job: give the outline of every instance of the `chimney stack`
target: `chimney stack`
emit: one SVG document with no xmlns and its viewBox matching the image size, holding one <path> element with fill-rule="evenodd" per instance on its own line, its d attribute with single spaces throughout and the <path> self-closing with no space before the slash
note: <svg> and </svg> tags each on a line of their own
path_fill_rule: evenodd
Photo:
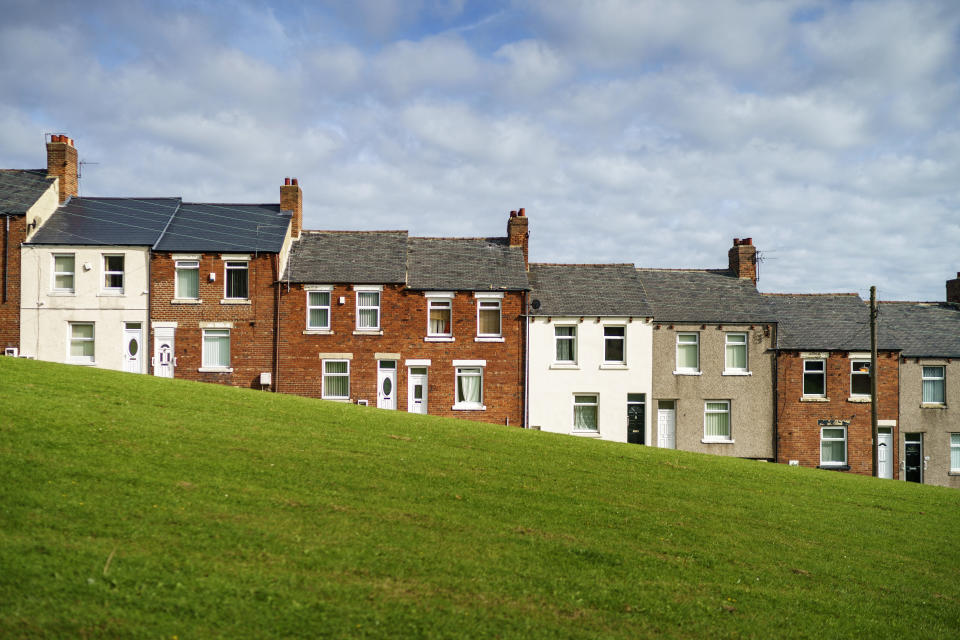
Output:
<svg viewBox="0 0 960 640">
<path fill-rule="evenodd" d="M 526 217 L 524 208 L 521 208 L 517 211 L 511 211 L 508 221 L 508 226 L 507 230 L 510 247 L 522 247 L 524 259 L 525 269 L 528 265 L 528 218 Z"/>
<path fill-rule="evenodd" d="M 957 273 L 957 278 L 946 281 L 946 301 L 951 303 L 960 304 L 960 272 Z"/>
<path fill-rule="evenodd" d="M 65 135 L 59 134 L 53 134 L 47 144 L 47 167 L 48 177 L 58 177 L 59 200 L 61 204 L 71 197 L 78 196 L 78 154 L 72 139 Z"/>
<path fill-rule="evenodd" d="M 297 178 L 291 178 L 287 177 L 280 189 L 280 209 L 287 211 L 292 211 L 291 228 L 291 237 L 295 239 L 299 238 L 302 229 L 303 219 L 302 196 L 302 191 L 298 184 Z"/>
<path fill-rule="evenodd" d="M 757 268 L 756 249 L 753 245 L 752 238 L 743 238 L 745 239 L 733 238 L 733 246 L 728 252 L 728 267 L 739 279 L 750 280 L 756 285 L 757 279 Z"/>
</svg>

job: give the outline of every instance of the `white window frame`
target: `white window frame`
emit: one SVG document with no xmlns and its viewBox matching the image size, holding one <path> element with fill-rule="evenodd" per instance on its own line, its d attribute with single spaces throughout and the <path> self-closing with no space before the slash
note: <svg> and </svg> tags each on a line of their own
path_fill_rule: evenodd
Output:
<svg viewBox="0 0 960 640">
<path fill-rule="evenodd" d="M 850 359 L 850 398 L 869 398 L 871 393 L 854 393 L 854 376 L 864 376 L 865 374 L 858 371 L 854 372 L 854 367 L 856 363 L 866 363 L 869 371 L 870 363 L 870 360 L 863 358 Z M 868 389 L 869 387 L 869 377 L 873 372 L 868 372 L 866 375 L 868 382 Z"/>
<path fill-rule="evenodd" d="M 105 293 L 123 294 L 126 282 L 125 273 L 126 260 L 125 259 L 125 254 L 121 253 L 104 253 L 101 260 L 102 270 L 101 290 Z M 109 269 L 107 263 L 109 258 L 120 258 L 122 262 L 122 268 L 118 271 Z M 119 275 L 121 283 L 119 287 L 108 286 L 108 281 L 110 276 Z"/>
<path fill-rule="evenodd" d="M 82 364 L 94 364 L 96 353 L 96 328 L 94 322 L 68 322 L 69 332 L 67 347 L 67 361 L 71 363 Z M 75 356 L 71 353 L 74 342 L 83 343 L 93 343 L 93 354 L 89 356 Z M 77 338 L 72 334 L 75 326 L 91 326 L 91 338 Z"/>
<path fill-rule="evenodd" d="M 627 336 L 626 325 L 622 324 L 605 324 L 603 327 L 603 364 L 608 365 L 626 365 L 627 361 L 627 344 L 626 346 Z M 616 339 L 622 342 L 622 360 L 607 360 L 607 347 L 608 341 L 615 341 Z M 623 332 L 623 336 L 607 336 L 606 332 L 608 328 L 620 328 Z"/>
<path fill-rule="evenodd" d="M 224 262 L 224 300 L 241 300 L 245 301 L 250 299 L 250 259 L 244 259 L 234 258 L 223 258 Z M 232 270 L 241 270 L 245 271 L 247 275 L 246 286 L 247 289 L 246 296 L 232 296 L 228 295 L 229 291 L 229 272 Z M 242 263 L 243 267 L 237 266 Z"/>
<path fill-rule="evenodd" d="M 707 443 L 712 442 L 721 442 L 726 443 L 733 442 L 731 400 L 704 400 L 704 407 L 703 434 L 703 442 Z M 707 415 L 718 415 L 724 413 L 727 417 L 727 433 L 725 436 L 721 435 L 707 435 Z M 721 410 L 707 408 L 711 404 L 724 404 L 725 408 Z"/>
<path fill-rule="evenodd" d="M 951 473 L 960 473 L 960 463 L 959 461 L 956 467 L 953 463 L 954 457 L 954 453 L 957 452 L 958 459 L 960 459 L 960 433 L 950 433 L 950 461 L 949 465 Z"/>
<path fill-rule="evenodd" d="M 820 358 L 803 359 L 803 367 L 801 379 L 801 392 L 803 397 L 812 398 L 827 398 L 826 376 L 827 360 Z M 823 394 L 806 393 L 805 382 L 807 374 L 814 375 L 819 374 L 823 381 Z M 807 371 L 807 363 L 816 362 L 823 364 L 821 371 Z"/>
<path fill-rule="evenodd" d="M 477 309 L 476 314 L 477 338 L 502 338 L 502 303 L 500 297 L 490 297 L 477 295 Z M 481 332 L 481 328 L 480 315 L 481 311 L 485 306 L 487 310 L 496 308 L 498 318 L 498 328 L 496 333 L 485 333 Z"/>
<path fill-rule="evenodd" d="M 827 467 L 842 467 L 848 465 L 848 446 L 847 442 L 848 432 L 846 426 L 822 426 L 820 433 L 820 451 L 819 455 L 820 461 L 820 466 Z M 842 440 L 844 453 L 842 461 L 823 461 L 823 449 L 822 445 L 824 441 L 831 442 L 838 442 Z M 824 438 L 824 431 L 828 429 L 841 429 L 843 433 L 843 438 L 837 438 L 833 437 L 829 438 Z"/>
<path fill-rule="evenodd" d="M 55 293 L 75 293 L 76 289 L 76 254 L 72 253 L 52 253 L 51 272 L 52 272 L 51 281 L 51 290 Z M 68 257 L 73 260 L 73 267 L 71 271 L 57 271 L 57 258 L 63 258 Z M 57 286 L 57 277 L 70 275 L 72 284 L 69 288 Z"/>
<path fill-rule="evenodd" d="M 746 332 L 725 332 L 725 338 L 724 361 L 724 373 L 744 374 L 749 372 L 749 334 Z M 728 367 L 727 355 L 732 348 L 742 348 L 744 353 L 744 367 Z M 730 342 L 732 336 L 738 336 L 743 338 L 743 342 Z"/>
<path fill-rule="evenodd" d="M 455 370 L 454 389 L 454 395 L 455 403 L 452 408 L 454 410 L 486 410 L 484 403 L 484 381 L 486 361 L 482 360 L 473 361 L 469 360 L 454 360 L 453 365 Z M 460 387 L 460 377 L 479 377 L 480 382 L 479 393 L 479 402 L 474 402 L 463 401 L 459 399 Z"/>
<path fill-rule="evenodd" d="M 382 287 L 376 286 L 354 286 L 355 298 L 355 327 L 357 332 L 373 332 L 380 331 L 381 327 L 381 317 Z M 375 326 L 361 326 L 361 310 L 367 311 L 372 310 L 376 310 L 376 321 Z M 377 297 L 376 305 L 361 305 L 361 294 L 370 294 L 375 293 Z"/>
<path fill-rule="evenodd" d="M 561 365 L 576 365 L 578 361 L 578 326 L 575 324 L 556 324 L 554 331 L 554 363 Z M 572 360 L 561 360 L 557 359 L 558 346 L 561 341 L 570 341 L 572 344 Z M 572 336 L 558 336 L 555 329 L 562 328 L 572 328 L 573 332 Z"/>
<path fill-rule="evenodd" d="M 306 300 L 305 298 L 306 313 L 305 326 L 307 330 L 329 331 L 331 327 L 332 313 L 332 289 L 317 289 L 307 289 L 305 292 Z M 311 325 L 311 310 L 326 310 L 326 316 L 327 320 L 326 325 Z M 311 304 L 311 296 L 315 294 L 327 295 L 327 304 Z"/>
<path fill-rule="evenodd" d="M 201 366 L 200 371 L 226 372 L 232 372 L 231 364 L 232 354 L 232 348 L 231 329 L 220 327 L 202 328 L 201 355 Z M 228 348 L 227 353 L 227 363 L 211 363 L 207 361 L 206 346 L 208 336 L 221 338 L 226 334 Z"/>
<path fill-rule="evenodd" d="M 427 301 L 426 334 L 425 341 L 453 341 L 453 308 L 454 292 L 429 292 L 424 294 Z M 434 309 L 447 309 L 449 313 L 448 332 L 433 332 L 431 328 L 431 311 Z"/>
<path fill-rule="evenodd" d="M 943 406 L 946 402 L 946 393 L 945 382 L 946 366 L 942 365 L 921 365 L 921 401 L 923 405 Z M 923 383 L 929 381 L 939 381 L 941 392 L 943 398 L 943 402 L 930 402 L 923 399 Z M 939 376 L 926 376 L 926 370 L 932 368 L 940 369 L 941 372 Z"/>
<path fill-rule="evenodd" d="M 699 332 L 677 332 L 675 343 L 676 347 L 675 358 L 676 369 L 674 373 L 687 374 L 700 374 L 700 353 Z M 688 345 L 693 343 L 696 353 L 696 366 L 692 368 L 688 367 L 681 367 L 679 356 L 681 344 L 681 337 L 687 337 L 692 335 L 695 340 L 691 343 L 683 343 Z"/>
<path fill-rule="evenodd" d="M 349 359 L 331 359 L 322 359 L 322 370 L 321 374 L 322 390 L 321 396 L 323 399 L 336 400 L 349 400 L 350 396 L 351 380 L 350 382 L 351 364 Z M 336 396 L 328 394 L 327 385 L 327 376 L 334 377 L 345 377 L 347 380 L 347 390 L 346 395 L 340 396 Z M 327 373 L 327 363 L 346 363 L 346 373 L 339 372 Z"/>
<path fill-rule="evenodd" d="M 572 431 L 578 433 L 599 433 L 599 394 L 595 393 L 573 393 L 572 422 Z M 593 407 L 595 410 L 596 423 L 594 428 L 582 428 L 577 426 L 576 421 L 577 407 Z M 592 398 L 592 401 L 586 400 L 578 400 L 579 399 Z"/>
<path fill-rule="evenodd" d="M 200 282 L 199 271 L 200 273 L 200 263 L 199 259 L 179 259 L 175 261 L 175 279 L 174 277 L 175 288 L 174 299 L 185 300 L 199 300 L 200 288 L 199 286 Z M 196 297 L 185 297 L 180 289 L 179 280 L 179 275 L 180 271 L 194 271 L 197 279 L 197 293 Z"/>
</svg>

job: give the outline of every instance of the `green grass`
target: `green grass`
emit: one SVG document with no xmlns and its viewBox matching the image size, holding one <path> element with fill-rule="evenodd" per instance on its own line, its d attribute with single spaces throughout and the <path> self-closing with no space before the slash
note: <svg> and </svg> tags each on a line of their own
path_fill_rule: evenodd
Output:
<svg viewBox="0 0 960 640">
<path fill-rule="evenodd" d="M 243 390 L 0 357 L 0 637 L 145 637 L 149 638 L 328 637 L 758 637 L 956 637 L 960 624 L 960 491 L 505 428 Z"/>
</svg>

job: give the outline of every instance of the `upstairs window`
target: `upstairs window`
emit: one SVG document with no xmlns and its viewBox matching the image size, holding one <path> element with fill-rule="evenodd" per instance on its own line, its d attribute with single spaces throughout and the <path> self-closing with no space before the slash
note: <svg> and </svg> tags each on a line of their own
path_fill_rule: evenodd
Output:
<svg viewBox="0 0 960 640">
<path fill-rule="evenodd" d="M 870 371 L 870 360 L 851 360 L 851 396 L 858 397 L 869 397 L 871 392 Z"/>
<path fill-rule="evenodd" d="M 124 286 L 124 255 L 103 255 L 103 268 L 104 278 L 103 287 L 104 291 L 118 293 L 122 293 Z"/>
<path fill-rule="evenodd" d="M 699 333 L 677 333 L 676 360 L 676 367 L 678 372 L 688 373 L 699 372 Z"/>
<path fill-rule="evenodd" d="M 307 329 L 318 330 L 328 330 L 330 327 L 330 299 L 331 293 L 328 291 L 307 291 Z"/>
<path fill-rule="evenodd" d="M 357 313 L 356 328 L 359 330 L 375 330 L 380 328 L 380 291 L 357 291 Z"/>
<path fill-rule="evenodd" d="M 53 285 L 54 292 L 74 292 L 75 288 L 75 256 L 72 254 L 54 254 Z"/>
<path fill-rule="evenodd" d="M 922 366 L 922 403 L 927 404 L 945 404 L 945 367 L 941 366 Z"/>
<path fill-rule="evenodd" d="M 228 299 L 248 299 L 249 295 L 248 282 L 248 262 L 244 261 L 227 261 L 225 264 L 225 297 Z"/>
<path fill-rule="evenodd" d="M 199 298 L 199 261 L 195 260 L 179 260 L 175 262 L 175 298 L 180 299 L 189 299 L 194 300 Z"/>
<path fill-rule="evenodd" d="M 477 317 L 478 337 L 501 337 L 501 300 L 496 300 L 480 299 L 478 303 Z"/>
<path fill-rule="evenodd" d="M 448 337 L 452 336 L 452 324 L 451 320 L 452 310 L 452 300 L 445 298 L 428 298 L 428 336 L 439 337 Z"/>
<path fill-rule="evenodd" d="M 748 342 L 746 333 L 727 333 L 725 336 L 725 372 L 744 373 L 748 371 L 747 360 L 748 352 L 747 348 Z"/>
<path fill-rule="evenodd" d="M 576 363 L 577 357 L 576 341 L 577 327 L 573 325 L 561 325 L 555 327 L 555 359 L 557 363 L 572 364 Z"/>
<path fill-rule="evenodd" d="M 825 360 L 803 360 L 803 395 L 810 397 L 825 397 Z"/>
<path fill-rule="evenodd" d="M 625 363 L 625 327 L 621 326 L 604 326 L 604 363 L 612 363 L 621 364 Z"/>
</svg>

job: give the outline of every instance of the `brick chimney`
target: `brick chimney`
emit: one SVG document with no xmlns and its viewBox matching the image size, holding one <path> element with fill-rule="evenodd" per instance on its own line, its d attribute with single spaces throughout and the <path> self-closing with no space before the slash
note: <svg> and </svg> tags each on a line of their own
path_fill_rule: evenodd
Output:
<svg viewBox="0 0 960 640">
<path fill-rule="evenodd" d="M 49 177 L 55 177 L 59 179 L 59 201 L 61 205 L 69 197 L 78 195 L 78 154 L 71 138 L 61 134 L 54 134 L 46 145 L 47 149 L 47 169 Z"/>
<path fill-rule="evenodd" d="M 292 178 L 287 177 L 280 189 L 280 209 L 287 211 L 293 211 L 291 222 L 291 237 L 295 239 L 299 238 L 302 228 L 303 222 L 302 191 L 298 184 L 297 178 Z"/>
<path fill-rule="evenodd" d="M 733 246 L 728 252 L 728 258 L 729 270 L 733 272 L 741 279 L 750 279 L 756 286 L 757 278 L 757 270 L 756 249 L 753 245 L 752 238 L 745 238 L 743 239 L 733 238 Z"/>
<path fill-rule="evenodd" d="M 511 211 L 508 221 L 507 233 L 508 233 L 510 247 L 522 247 L 525 266 L 526 268 L 528 264 L 528 219 L 525 215 L 525 209 L 521 208 L 517 211 Z"/>
<path fill-rule="evenodd" d="M 946 281 L 946 301 L 948 302 L 960 304 L 960 272 L 957 273 L 957 278 Z"/>
</svg>

